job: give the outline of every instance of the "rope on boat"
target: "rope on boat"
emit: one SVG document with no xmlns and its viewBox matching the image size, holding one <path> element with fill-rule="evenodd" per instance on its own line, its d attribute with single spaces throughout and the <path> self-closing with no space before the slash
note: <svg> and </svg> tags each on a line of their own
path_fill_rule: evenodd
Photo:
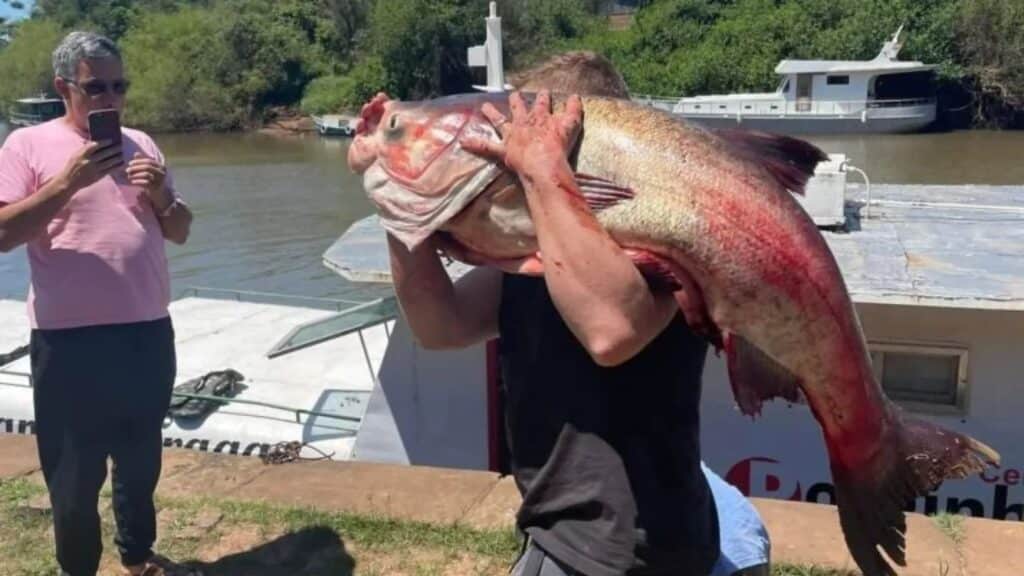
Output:
<svg viewBox="0 0 1024 576">
<path fill-rule="evenodd" d="M 29 352 L 29 345 L 23 345 L 7 353 L 0 354 L 0 366 L 8 364 L 28 354 Z"/>
<path fill-rule="evenodd" d="M 264 464 L 281 464 L 298 461 L 312 461 L 327 460 L 334 456 L 333 451 L 329 454 L 310 444 L 297 441 L 282 441 L 272 446 L 268 452 L 260 456 Z M 320 456 L 314 457 L 301 457 L 301 451 L 305 446 L 320 454 Z"/>
</svg>

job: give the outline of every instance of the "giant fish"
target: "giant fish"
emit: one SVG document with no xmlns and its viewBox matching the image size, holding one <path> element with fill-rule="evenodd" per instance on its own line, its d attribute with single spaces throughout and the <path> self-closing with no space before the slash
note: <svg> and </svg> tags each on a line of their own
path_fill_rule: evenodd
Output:
<svg viewBox="0 0 1024 576">
<path fill-rule="evenodd" d="M 977 440 L 903 413 L 884 393 L 874 375 L 861 325 L 837 264 L 821 233 L 795 198 L 825 155 L 811 144 L 790 137 L 743 131 L 708 131 L 663 112 L 625 100 L 583 96 L 583 127 L 569 158 L 580 191 L 600 224 L 633 260 L 654 289 L 674 290 L 687 321 L 724 351 L 733 393 L 743 413 L 758 415 L 763 401 L 777 397 L 807 403 L 824 435 L 842 530 L 852 557 L 866 576 L 895 576 L 890 561 L 905 566 L 905 505 L 951 478 L 962 478 L 999 462 L 997 452 Z M 361 126 L 348 154 L 350 168 L 363 175 L 364 186 L 386 230 L 411 249 L 435 233 L 451 255 L 465 262 L 526 274 L 543 274 L 543 263 L 522 188 L 515 174 L 496 162 L 470 152 L 459 143 L 462 137 L 501 139 L 481 110 L 486 101 L 508 115 L 508 94 L 468 94 L 408 103 L 377 97 L 363 109 Z M 566 98 L 554 96 L 554 109 L 564 108 Z"/>
</svg>

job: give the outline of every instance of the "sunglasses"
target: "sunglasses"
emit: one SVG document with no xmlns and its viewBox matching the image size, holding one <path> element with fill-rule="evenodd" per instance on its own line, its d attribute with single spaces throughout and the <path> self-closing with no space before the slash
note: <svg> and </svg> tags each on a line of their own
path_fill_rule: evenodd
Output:
<svg viewBox="0 0 1024 576">
<path fill-rule="evenodd" d="M 72 80 L 65 79 L 66 82 L 79 88 L 82 92 L 91 97 L 96 97 L 108 92 L 119 96 L 124 95 L 128 90 L 131 84 L 126 80 L 121 80 L 115 81 L 109 85 L 103 81 L 93 80 L 80 84 Z"/>
</svg>

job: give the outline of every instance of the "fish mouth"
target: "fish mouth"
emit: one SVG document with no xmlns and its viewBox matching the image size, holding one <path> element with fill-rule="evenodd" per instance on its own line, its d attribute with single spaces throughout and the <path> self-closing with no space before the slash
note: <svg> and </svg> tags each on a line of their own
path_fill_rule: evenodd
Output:
<svg viewBox="0 0 1024 576">
<path fill-rule="evenodd" d="M 379 162 L 373 162 L 363 174 L 364 186 L 371 200 L 376 206 L 383 227 L 410 250 L 414 249 L 433 233 L 439 230 L 458 214 L 470 203 L 497 177 L 501 170 L 498 166 L 490 164 L 468 174 L 448 188 L 447 192 L 439 196 L 422 196 L 391 177 Z"/>
<path fill-rule="evenodd" d="M 379 125 L 393 102 L 385 93 L 380 92 L 361 108 L 359 119 L 356 124 L 355 137 L 350 145 L 347 156 L 347 162 L 351 170 L 357 174 L 363 174 L 376 160 L 380 152 L 378 141 L 375 137 Z"/>
<path fill-rule="evenodd" d="M 357 135 L 353 140 L 349 147 L 347 155 L 347 162 L 350 169 L 356 174 L 362 175 L 377 161 L 378 151 L 372 139 L 363 135 Z"/>
<path fill-rule="evenodd" d="M 376 129 L 386 112 L 388 105 L 392 102 L 387 94 L 383 92 L 379 92 L 366 104 L 361 108 L 359 121 L 356 126 L 356 135 L 368 135 L 374 133 Z"/>
</svg>

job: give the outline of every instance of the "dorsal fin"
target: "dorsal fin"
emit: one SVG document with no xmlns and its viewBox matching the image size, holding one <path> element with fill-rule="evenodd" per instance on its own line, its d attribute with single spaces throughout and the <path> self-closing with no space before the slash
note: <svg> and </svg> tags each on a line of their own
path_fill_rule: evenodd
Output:
<svg viewBox="0 0 1024 576">
<path fill-rule="evenodd" d="M 817 147 L 803 140 L 777 134 L 739 129 L 719 129 L 711 131 L 749 160 L 761 165 L 785 188 L 796 194 L 803 194 L 806 182 L 813 174 L 818 162 L 829 159 L 827 155 Z"/>
</svg>

